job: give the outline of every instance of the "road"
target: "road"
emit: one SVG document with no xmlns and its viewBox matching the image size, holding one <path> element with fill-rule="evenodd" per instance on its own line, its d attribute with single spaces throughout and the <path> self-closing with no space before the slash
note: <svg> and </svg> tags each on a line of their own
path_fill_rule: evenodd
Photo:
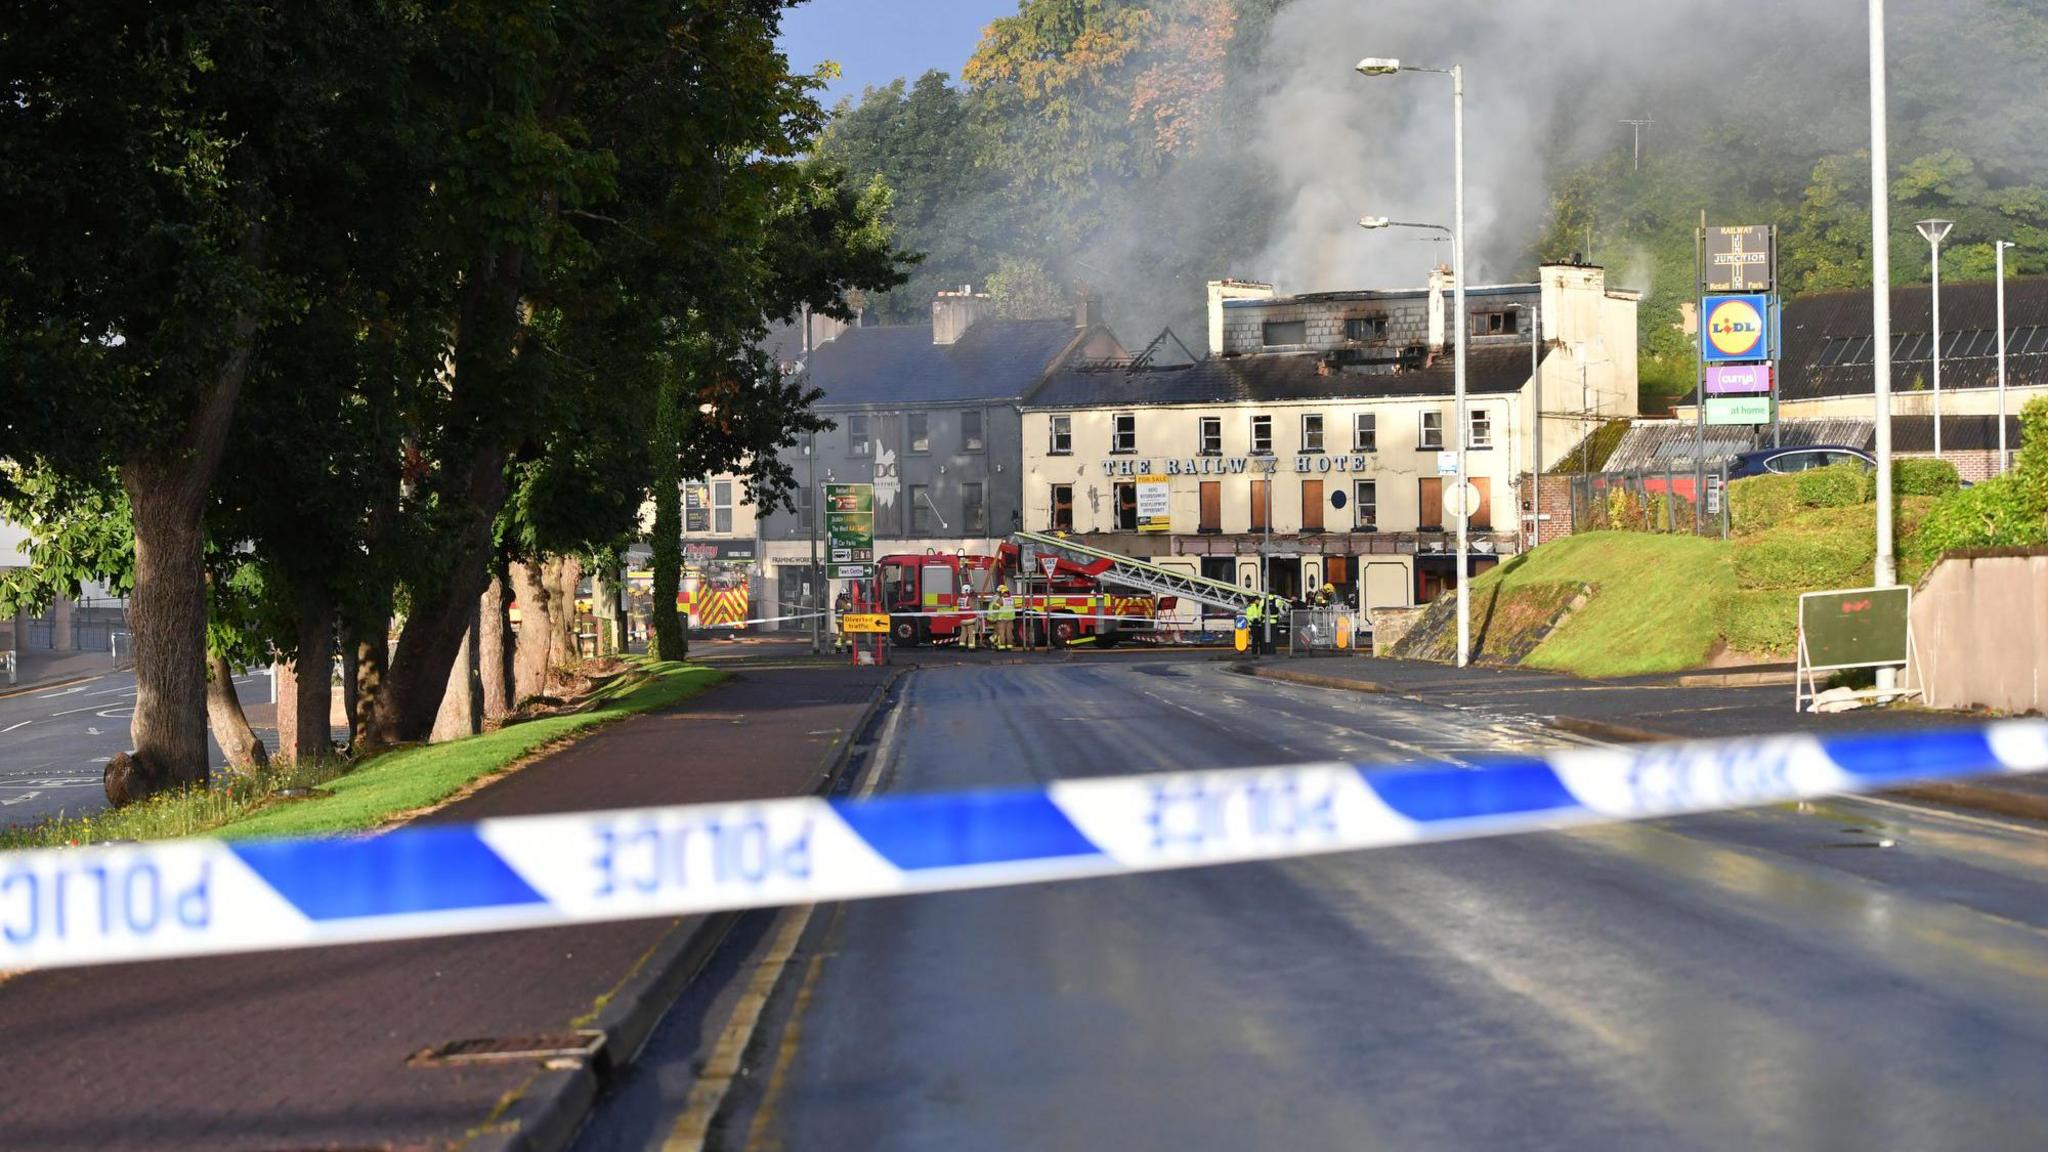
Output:
<svg viewBox="0 0 2048 1152">
<path fill-rule="evenodd" d="M 928 1149 L 1443 1148 L 2048 1148 L 2048 838 L 2031 829 L 1885 802 L 1846 802 L 1139 877 L 868 902 L 819 909 L 775 981 L 739 1076 L 712 1125 L 711 1147 Z M 896 733 L 876 758 L 891 791 L 1027 785 L 1062 777 L 1326 758 L 1453 760 L 1555 740 L 1529 722 L 1454 712 L 1427 703 L 1257 682 L 1214 664 L 1109 658 L 1035 666 L 926 668 L 903 681 Z M 743 954 L 721 957 L 722 990 L 692 992 L 585 1131 L 582 1148 L 654 1146 L 704 1110 L 697 1072 L 714 1040 L 755 1007 L 736 991 L 776 968 L 768 945 L 787 914 L 735 933 Z"/>
<path fill-rule="evenodd" d="M 0 698 L 0 824 L 28 823 L 52 814 L 81 815 L 105 808 L 102 772 L 107 759 L 131 747 L 129 725 L 136 688 L 133 673 L 122 672 L 75 684 Z M 268 678 L 258 670 L 235 680 L 245 708 L 269 701 Z M 219 748 L 209 738 L 209 751 L 216 765 L 225 763 Z M 275 746 L 274 732 L 258 729 L 268 744 Z"/>
</svg>

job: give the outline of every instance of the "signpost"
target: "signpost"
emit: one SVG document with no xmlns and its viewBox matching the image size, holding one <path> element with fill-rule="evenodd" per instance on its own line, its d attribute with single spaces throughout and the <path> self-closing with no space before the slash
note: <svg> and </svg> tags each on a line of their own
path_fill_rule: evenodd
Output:
<svg viewBox="0 0 2048 1152">
<path fill-rule="evenodd" d="M 1708 296 L 1705 306 L 1703 356 L 1708 364 L 1767 360 L 1770 356 L 1767 319 L 1770 309 L 1768 298 L 1760 294 Z"/>
<path fill-rule="evenodd" d="M 1720 396 L 1708 395 L 1705 401 L 1705 424 L 1710 425 L 1756 425 L 1770 422 L 1772 407 L 1769 395 L 1749 396 Z"/>
<path fill-rule="evenodd" d="M 1040 557 L 1040 565 L 1048 581 L 1056 575 L 1059 560 L 1056 555 L 1047 554 Z"/>
<path fill-rule="evenodd" d="M 833 579 L 870 580 L 875 574 L 873 518 L 874 488 L 872 484 L 835 483 L 825 485 L 825 528 L 828 551 L 828 563 Z"/>
<path fill-rule="evenodd" d="M 1803 593 L 1799 599 L 1798 662 L 1795 686 L 1795 710 L 1803 710 L 1819 693 L 1819 673 L 1852 669 L 1905 667 L 1910 675 L 1912 669 L 1911 590 L 1908 586 Z M 1920 688 L 1893 690 L 1870 690 L 1854 693 L 1859 698 L 1890 698 L 1897 695 L 1919 695 Z"/>
<path fill-rule="evenodd" d="M 841 618 L 840 625 L 842 631 L 851 634 L 887 634 L 891 627 L 889 615 L 868 613 L 856 614 L 849 613 Z"/>
<path fill-rule="evenodd" d="M 1774 286 L 1772 273 L 1774 262 L 1773 228 L 1767 226 L 1723 226 L 1706 229 L 1704 286 L 1707 291 L 1719 293 L 1768 291 Z"/>
<path fill-rule="evenodd" d="M 1136 478 L 1136 506 L 1137 530 L 1141 533 L 1164 533 L 1171 531 L 1170 488 L 1168 477 L 1164 475 L 1144 475 Z"/>
</svg>

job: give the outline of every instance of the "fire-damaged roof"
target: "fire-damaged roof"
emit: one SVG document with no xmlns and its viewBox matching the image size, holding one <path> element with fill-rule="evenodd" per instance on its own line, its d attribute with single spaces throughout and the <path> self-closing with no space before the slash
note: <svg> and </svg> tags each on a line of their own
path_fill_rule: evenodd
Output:
<svg viewBox="0 0 2048 1152">
<path fill-rule="evenodd" d="M 958 402 L 1019 399 L 1086 337 L 1101 330 L 1081 331 L 1068 319 L 1017 321 L 979 320 L 953 345 L 934 344 L 929 325 L 882 326 L 850 329 L 811 351 L 806 375 L 808 382 L 826 393 L 816 406 L 821 410 L 883 406 L 927 406 Z"/>
<path fill-rule="evenodd" d="M 1790 301 L 1785 305 L 1781 395 L 1785 401 L 1873 393 L 1873 323 L 1870 292 L 1854 290 L 1819 294 Z M 1991 282 L 1945 283 L 1942 290 L 1942 381 L 1944 389 L 1993 387 L 1997 384 L 1995 284 Z M 2048 385 L 2048 277 L 2007 280 L 2006 303 L 2008 385 Z M 1927 286 L 1896 288 L 1891 295 L 1893 346 L 1892 388 L 1897 392 L 1932 389 L 1931 292 Z"/>
<path fill-rule="evenodd" d="M 1078 408 L 1124 405 L 1187 405 L 1276 402 L 1298 400 L 1450 396 L 1455 392 L 1452 358 L 1443 355 L 1427 368 L 1396 372 L 1368 372 L 1325 368 L 1325 354 L 1304 353 L 1212 358 L 1190 365 L 1131 368 L 1123 365 L 1067 365 L 1055 371 L 1023 401 L 1026 408 Z M 1527 343 L 1468 348 L 1467 392 L 1473 395 L 1514 393 L 1524 387 L 1530 378 L 1530 352 Z"/>
</svg>

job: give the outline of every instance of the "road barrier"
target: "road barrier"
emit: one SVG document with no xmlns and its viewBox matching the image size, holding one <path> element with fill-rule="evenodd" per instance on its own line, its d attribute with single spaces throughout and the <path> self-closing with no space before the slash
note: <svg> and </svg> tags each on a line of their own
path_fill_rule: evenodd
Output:
<svg viewBox="0 0 2048 1152">
<path fill-rule="evenodd" d="M 1800 735 L 1563 752 L 1486 761 L 1473 767 L 1324 764 L 1064 780 L 1036 790 L 888 796 L 861 801 L 810 798 L 488 820 L 469 827 L 412 827 L 369 838 L 232 842 L 193 840 L 0 854 L 0 971 L 439 935 L 1018 884 L 1297 856 L 1651 818 L 1882 789 L 1945 778 L 2048 770 L 2048 721 L 2009 721 L 1963 729 L 1830 737 Z"/>
</svg>

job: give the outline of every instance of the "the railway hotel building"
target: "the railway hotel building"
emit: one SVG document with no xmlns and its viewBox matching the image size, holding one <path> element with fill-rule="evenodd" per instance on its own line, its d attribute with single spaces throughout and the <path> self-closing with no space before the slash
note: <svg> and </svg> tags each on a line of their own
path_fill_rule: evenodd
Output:
<svg viewBox="0 0 2048 1152">
<path fill-rule="evenodd" d="M 1453 448 L 1453 323 L 1468 324 L 1469 471 L 1479 499 L 1471 521 L 1475 573 L 1525 546 L 1528 474 L 1536 470 L 1537 382 L 1541 381 L 1542 467 L 1561 458 L 1600 421 L 1637 413 L 1637 297 L 1608 289 L 1599 267 L 1546 265 L 1536 283 L 1471 288 L 1465 317 L 1454 317 L 1448 273 L 1438 272 L 1426 289 L 1277 296 L 1265 285 L 1228 281 L 1209 285 L 1209 356 L 1196 363 L 1157 364 L 1128 357 L 1068 361 L 1050 372 L 1022 401 L 1022 520 L 1027 529 L 1071 532 L 1102 548 L 1153 558 L 1217 579 L 1257 587 L 1262 554 L 1268 556 L 1273 590 L 1297 595 L 1325 582 L 1360 591 L 1372 607 L 1409 605 L 1430 599 L 1454 579 L 1456 520 L 1447 514 L 1440 455 Z M 1166 478 L 1170 514 L 1164 530 L 1140 531 L 1137 488 L 1145 476 Z M 1541 318 L 1540 344 L 1531 337 L 1532 310 Z"/>
</svg>

